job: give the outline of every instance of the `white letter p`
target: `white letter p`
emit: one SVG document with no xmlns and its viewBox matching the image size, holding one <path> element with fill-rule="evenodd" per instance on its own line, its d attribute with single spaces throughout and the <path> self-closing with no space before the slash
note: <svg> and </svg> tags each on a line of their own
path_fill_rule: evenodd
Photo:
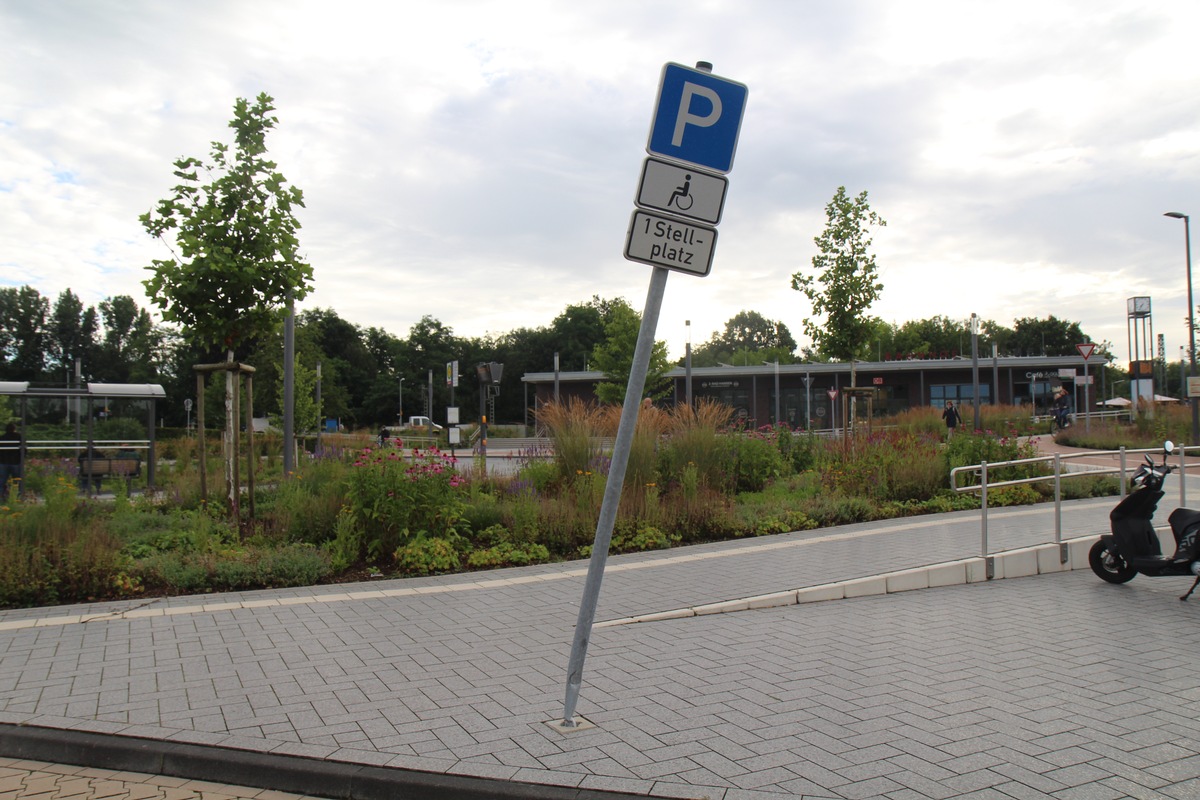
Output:
<svg viewBox="0 0 1200 800">
<path fill-rule="evenodd" d="M 688 124 L 693 124 L 700 127 L 709 127 L 716 123 L 722 113 L 722 105 L 718 94 L 710 88 L 689 82 L 684 82 L 682 95 L 672 139 L 672 146 L 677 147 L 681 145 L 685 129 Z M 693 95 L 699 95 L 709 100 L 712 106 L 710 113 L 706 116 L 701 117 L 690 113 L 691 100 Z"/>
</svg>

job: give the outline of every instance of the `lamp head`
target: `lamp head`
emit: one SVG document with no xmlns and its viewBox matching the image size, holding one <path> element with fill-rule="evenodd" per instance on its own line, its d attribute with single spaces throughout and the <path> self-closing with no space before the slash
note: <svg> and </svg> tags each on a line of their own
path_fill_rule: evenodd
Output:
<svg viewBox="0 0 1200 800">
<path fill-rule="evenodd" d="M 1164 213 L 1164 216 L 1179 219 L 1189 220 L 1188 215 L 1178 212 L 1173 211 Z"/>
</svg>

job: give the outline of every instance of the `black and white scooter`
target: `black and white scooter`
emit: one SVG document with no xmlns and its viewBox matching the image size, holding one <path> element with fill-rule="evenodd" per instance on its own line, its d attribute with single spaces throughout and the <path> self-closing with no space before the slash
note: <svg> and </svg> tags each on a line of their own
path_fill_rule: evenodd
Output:
<svg viewBox="0 0 1200 800">
<path fill-rule="evenodd" d="M 1089 552 L 1089 564 L 1097 576 L 1110 583 L 1125 583 L 1140 574 L 1150 577 L 1177 576 L 1196 576 L 1192 586 L 1180 599 L 1186 601 L 1200 583 L 1200 511 L 1177 507 L 1167 518 L 1176 543 L 1175 553 L 1169 557 L 1162 554 L 1160 543 L 1151 521 L 1163 495 L 1162 486 L 1165 477 L 1174 469 L 1166 463 L 1166 458 L 1175 448 L 1169 440 L 1164 446 L 1163 462 L 1157 465 L 1148 454 L 1132 480 L 1135 487 L 1110 513 L 1111 535 L 1102 536 Z"/>
</svg>

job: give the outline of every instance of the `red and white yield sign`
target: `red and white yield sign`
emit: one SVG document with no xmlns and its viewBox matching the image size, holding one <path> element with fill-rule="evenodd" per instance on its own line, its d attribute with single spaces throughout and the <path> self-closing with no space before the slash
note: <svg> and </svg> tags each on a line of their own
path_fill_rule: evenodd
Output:
<svg viewBox="0 0 1200 800">
<path fill-rule="evenodd" d="M 1086 343 L 1077 344 L 1076 347 L 1078 351 L 1085 361 L 1088 360 L 1093 353 L 1096 347 L 1095 343 L 1088 342 Z"/>
</svg>

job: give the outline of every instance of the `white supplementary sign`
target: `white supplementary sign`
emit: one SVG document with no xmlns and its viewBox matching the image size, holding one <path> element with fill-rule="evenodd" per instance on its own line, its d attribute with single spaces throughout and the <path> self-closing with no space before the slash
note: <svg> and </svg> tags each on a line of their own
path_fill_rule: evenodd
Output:
<svg viewBox="0 0 1200 800">
<path fill-rule="evenodd" d="M 1200 397 L 1200 377 L 1187 377 L 1187 396 L 1190 398 L 1195 398 Z"/>
<path fill-rule="evenodd" d="M 692 168 L 648 157 L 644 163 L 642 174 L 635 202 L 639 206 L 714 225 L 719 224 L 728 185 L 728 179 Z"/>
<path fill-rule="evenodd" d="M 626 242 L 625 259 L 705 277 L 711 268 L 717 232 L 714 229 L 643 211 L 635 211 L 631 220 Z"/>
</svg>

